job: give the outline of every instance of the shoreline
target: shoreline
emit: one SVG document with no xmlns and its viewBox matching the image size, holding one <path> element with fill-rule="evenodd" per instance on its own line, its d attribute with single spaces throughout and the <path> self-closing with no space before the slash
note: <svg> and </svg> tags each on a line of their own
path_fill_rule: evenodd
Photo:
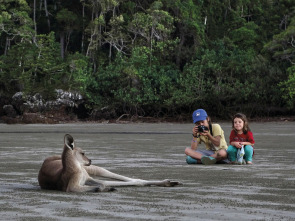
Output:
<svg viewBox="0 0 295 221">
<path fill-rule="evenodd" d="M 16 118 L 0 117 L 0 124 L 65 124 L 76 123 L 87 124 L 87 123 L 91 124 L 95 123 L 116 124 L 142 123 L 177 123 L 181 124 L 185 123 L 192 123 L 190 119 L 179 117 L 178 119 L 172 118 L 158 118 L 150 117 L 124 118 L 121 116 L 116 119 L 107 119 L 109 120 L 102 119 L 98 120 L 84 119 L 60 119 L 48 118 L 39 115 L 40 118 L 36 119 L 32 118 L 28 119 L 20 118 Z M 273 117 L 260 117 L 248 118 L 249 122 L 257 122 L 261 123 L 266 122 L 295 122 L 295 116 L 275 116 Z M 225 122 L 232 121 L 229 119 L 224 119 L 216 118 L 212 117 L 212 122 Z"/>
</svg>

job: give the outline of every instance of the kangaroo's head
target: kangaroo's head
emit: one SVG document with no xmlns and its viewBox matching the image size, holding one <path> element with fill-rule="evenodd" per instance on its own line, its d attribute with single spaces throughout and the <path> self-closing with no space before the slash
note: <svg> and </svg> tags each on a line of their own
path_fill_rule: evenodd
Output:
<svg viewBox="0 0 295 221">
<path fill-rule="evenodd" d="M 73 154 L 79 163 L 84 166 L 90 166 L 91 164 L 91 160 L 89 159 L 88 158 L 85 154 L 85 153 L 82 149 L 75 147 L 73 151 Z"/>
<path fill-rule="evenodd" d="M 81 149 L 75 146 L 74 140 L 72 136 L 68 134 L 66 134 L 64 138 L 64 142 L 65 148 L 67 147 L 68 149 L 69 150 L 65 152 L 71 151 L 69 152 L 73 153 L 71 154 L 77 162 L 81 165 L 86 166 L 90 166 L 91 164 L 91 160 L 86 157 L 85 152 Z"/>
</svg>

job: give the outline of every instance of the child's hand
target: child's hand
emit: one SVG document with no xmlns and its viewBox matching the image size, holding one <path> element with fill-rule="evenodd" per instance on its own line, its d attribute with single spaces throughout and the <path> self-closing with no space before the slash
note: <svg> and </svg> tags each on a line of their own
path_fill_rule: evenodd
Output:
<svg viewBox="0 0 295 221">
<path fill-rule="evenodd" d="M 195 137 L 196 136 L 197 136 L 198 133 L 203 136 L 208 136 L 209 135 L 209 131 L 199 132 L 198 127 L 199 126 L 195 126 L 192 131 Z"/>
<path fill-rule="evenodd" d="M 242 148 L 242 143 L 238 142 L 234 142 L 233 145 L 234 146 L 237 148 L 240 148 L 238 149 Z"/>
<path fill-rule="evenodd" d="M 192 130 L 193 135 L 196 136 L 197 136 L 198 132 L 198 126 L 195 126 Z"/>
<path fill-rule="evenodd" d="M 205 131 L 199 134 L 203 136 L 208 136 L 209 135 L 209 131 Z"/>
</svg>

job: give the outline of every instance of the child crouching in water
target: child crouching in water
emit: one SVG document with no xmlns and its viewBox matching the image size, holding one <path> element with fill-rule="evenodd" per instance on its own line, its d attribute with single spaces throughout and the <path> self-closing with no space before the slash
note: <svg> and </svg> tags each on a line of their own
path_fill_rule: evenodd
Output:
<svg viewBox="0 0 295 221">
<path fill-rule="evenodd" d="M 253 136 L 253 134 L 250 129 L 248 123 L 248 121 L 245 115 L 240 113 L 236 113 L 238 114 L 235 114 L 232 120 L 232 130 L 230 136 L 230 145 L 227 150 L 228 158 L 231 163 L 235 163 L 237 158 L 238 149 L 240 149 L 244 146 L 244 158 L 247 164 L 252 164 L 252 159 L 254 151 L 254 150 L 253 146 L 255 142 Z"/>
</svg>

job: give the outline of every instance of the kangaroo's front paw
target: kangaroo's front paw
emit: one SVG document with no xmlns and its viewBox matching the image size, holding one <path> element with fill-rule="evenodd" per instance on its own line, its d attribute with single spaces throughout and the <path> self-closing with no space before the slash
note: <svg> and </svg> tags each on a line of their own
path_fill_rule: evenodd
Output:
<svg viewBox="0 0 295 221">
<path fill-rule="evenodd" d="M 109 187 L 101 186 L 99 188 L 98 186 L 95 190 L 95 192 L 112 192 L 117 190 L 113 187 Z"/>
<path fill-rule="evenodd" d="M 115 191 L 116 189 L 112 187 L 107 187 L 104 185 L 98 185 L 100 186 L 96 186 L 94 190 L 94 192 L 106 192 Z"/>
<path fill-rule="evenodd" d="M 170 181 L 170 185 L 172 186 L 183 185 L 181 182 L 175 181 Z"/>
<path fill-rule="evenodd" d="M 112 192 L 117 191 L 117 189 L 113 187 L 107 187 L 103 190 L 106 192 Z"/>
</svg>

